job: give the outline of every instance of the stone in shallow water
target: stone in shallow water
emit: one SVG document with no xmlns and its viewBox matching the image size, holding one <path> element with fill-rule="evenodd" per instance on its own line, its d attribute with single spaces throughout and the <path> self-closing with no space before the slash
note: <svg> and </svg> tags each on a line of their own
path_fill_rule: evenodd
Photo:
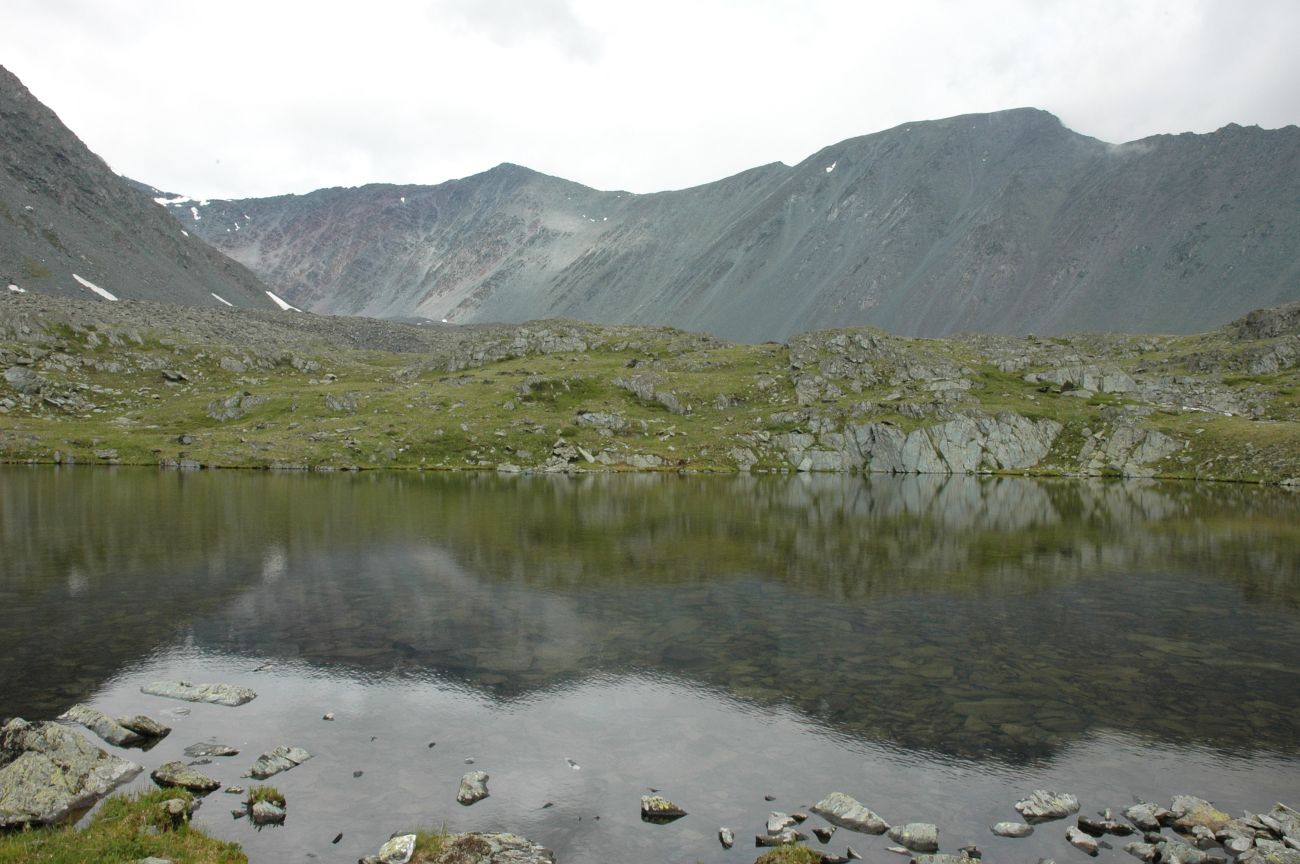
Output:
<svg viewBox="0 0 1300 864">
<path fill-rule="evenodd" d="M 888 829 L 888 836 L 894 841 L 914 852 L 932 853 L 938 851 L 938 831 L 935 825 L 927 823 L 908 823 L 903 825 L 895 826 Z"/>
<path fill-rule="evenodd" d="M 1080 808 L 1079 800 L 1073 795 L 1066 793 L 1058 793 L 1046 790 L 1035 790 L 1030 796 L 1016 803 L 1015 808 L 1026 819 L 1032 822 L 1037 822 L 1060 819 L 1078 812 Z"/>
<path fill-rule="evenodd" d="M 806 840 L 806 836 L 795 830 L 788 828 L 775 833 L 771 833 L 755 836 L 755 847 L 774 847 L 790 845 Z"/>
<path fill-rule="evenodd" d="M 1205 864 L 1209 856 L 1204 852 L 1180 841 L 1174 840 L 1166 840 L 1158 845 L 1159 859 L 1163 864 Z"/>
<path fill-rule="evenodd" d="M 1154 844 L 1142 842 L 1131 842 L 1124 846 L 1125 851 L 1145 862 L 1151 862 L 1155 860 L 1159 854 L 1159 848 Z"/>
<path fill-rule="evenodd" d="M 733 847 L 735 840 L 734 833 L 731 829 L 724 827 L 719 829 L 719 841 L 724 849 L 729 849 Z"/>
<path fill-rule="evenodd" d="M 1028 836 L 1033 833 L 1033 827 L 1025 823 L 1015 822 L 999 822 L 992 826 L 991 830 L 995 835 L 1005 837 L 1019 838 Z"/>
<path fill-rule="evenodd" d="M 1131 806 L 1124 811 L 1124 815 L 1139 829 L 1143 831 L 1160 831 L 1163 819 L 1168 815 L 1168 811 L 1154 804 L 1141 802 Z"/>
<path fill-rule="evenodd" d="M 239 686 L 221 683 L 194 684 L 186 681 L 162 681 L 149 683 L 141 688 L 142 693 L 193 702 L 202 702 L 234 707 L 244 704 L 257 697 L 253 690 Z"/>
<path fill-rule="evenodd" d="M 910 859 L 912 864 L 971 864 L 971 859 L 965 856 L 943 853 L 936 854 L 919 854 L 914 856 Z"/>
<path fill-rule="evenodd" d="M 796 824 L 796 820 L 790 815 L 777 811 L 772 811 L 767 818 L 766 827 L 767 833 L 771 835 L 779 834 L 783 830 Z"/>
<path fill-rule="evenodd" d="M 79 703 L 74 705 L 56 719 L 64 722 L 81 724 L 107 743 L 121 747 L 126 747 L 143 742 L 143 737 L 101 712 L 84 704 Z"/>
<path fill-rule="evenodd" d="M 193 792 L 203 793 L 212 791 L 220 787 L 220 782 L 199 772 L 179 761 L 171 761 L 160 766 L 152 772 L 150 776 L 159 787 L 181 787 Z"/>
<path fill-rule="evenodd" d="M 312 758 L 311 754 L 301 748 L 282 745 L 267 753 L 260 756 L 255 762 L 249 773 L 254 779 L 265 779 L 292 768 Z"/>
<path fill-rule="evenodd" d="M 812 812 L 821 816 L 835 825 L 868 834 L 883 834 L 890 826 L 884 819 L 845 793 L 833 792 L 812 808 Z"/>
<path fill-rule="evenodd" d="M 666 823 L 687 815 L 686 811 L 671 801 L 659 795 L 641 796 L 640 802 L 641 820 L 659 823 Z"/>
<path fill-rule="evenodd" d="M 139 765 L 113 756 L 94 746 L 80 735 L 57 723 L 49 722 L 31 723 L 15 717 L 0 728 L 0 813 L 0 828 L 48 824 L 62 820 L 74 812 L 88 807 L 118 785 L 131 779 L 143 770 Z"/>
<path fill-rule="evenodd" d="M 117 722 L 131 731 L 147 739 L 161 739 L 170 734 L 171 728 L 160 723 L 145 715 L 136 715 L 125 717 L 118 717 Z"/>
<path fill-rule="evenodd" d="M 283 824 L 286 818 L 286 810 L 268 801 L 258 801 L 253 803 L 250 812 L 251 821 L 256 825 Z"/>
<path fill-rule="evenodd" d="M 1222 830 L 1233 818 L 1216 808 L 1209 802 L 1195 796 L 1180 795 L 1174 797 L 1169 810 L 1173 818 L 1173 828 L 1183 832 L 1190 832 L 1194 826 L 1201 825 L 1212 831 Z"/>
<path fill-rule="evenodd" d="M 238 755 L 239 750 L 227 745 L 201 742 L 187 746 L 184 750 L 184 754 L 191 758 L 199 758 L 222 757 Z"/>
<path fill-rule="evenodd" d="M 478 771 L 465 773 L 461 779 L 457 794 L 457 801 L 463 805 L 468 806 L 490 796 L 487 787 L 487 782 L 490 778 L 486 772 Z"/>
<path fill-rule="evenodd" d="M 1070 826 L 1066 832 L 1066 839 L 1074 846 L 1089 855 L 1094 856 L 1098 855 L 1098 845 L 1095 838 L 1085 833 L 1075 826 Z"/>
<path fill-rule="evenodd" d="M 555 864 L 555 858 L 551 851 L 522 837 L 506 833 L 450 834 L 444 841 L 441 852 L 428 860 L 428 864 L 526 864 Z M 378 854 L 361 859 L 360 864 L 404 864 L 412 858 L 415 845 L 415 835 L 401 835 L 385 843 Z"/>
</svg>

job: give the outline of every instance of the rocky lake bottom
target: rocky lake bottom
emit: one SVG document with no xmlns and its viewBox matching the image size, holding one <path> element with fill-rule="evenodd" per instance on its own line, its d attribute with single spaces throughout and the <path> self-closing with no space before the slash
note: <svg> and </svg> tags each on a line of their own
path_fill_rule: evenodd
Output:
<svg viewBox="0 0 1300 864">
<path fill-rule="evenodd" d="M 222 743 L 240 751 L 196 767 L 226 787 L 256 784 L 242 775 L 275 746 L 303 747 L 312 757 L 269 779 L 287 798 L 285 824 L 260 828 L 230 816 L 240 797 L 211 792 L 193 818 L 213 835 L 242 843 L 252 862 L 355 861 L 404 830 L 513 831 L 554 850 L 559 862 L 751 862 L 770 811 L 805 812 L 835 790 L 850 794 L 892 823 L 934 822 L 944 853 L 973 843 L 988 861 L 1085 860 L 1064 838 L 1069 821 L 1043 823 L 1028 838 L 995 837 L 989 826 L 1020 818 L 1012 806 L 1037 788 L 1076 794 L 1083 814 L 1197 794 L 1234 816 L 1300 800 L 1300 495 L 1245 485 L 956 477 L 748 477 L 183 473 L 136 469 L 0 468 L 0 716 L 49 721 L 79 701 L 112 716 L 147 714 L 173 731 L 148 751 L 94 744 L 146 768 L 126 789 L 151 787 L 150 772 L 196 743 Z M 160 680 L 232 683 L 258 694 L 240 707 L 185 702 L 141 692 Z M 892 840 L 841 829 L 819 850 L 890 863 Z M 657 791 L 689 814 L 663 825 L 642 821 L 637 803 Z M 485 771 L 489 796 L 467 806 L 456 801 L 462 775 Z M 1119 837 L 1098 858 L 1131 862 Z M 720 826 L 735 832 L 735 848 L 718 844 Z"/>
</svg>

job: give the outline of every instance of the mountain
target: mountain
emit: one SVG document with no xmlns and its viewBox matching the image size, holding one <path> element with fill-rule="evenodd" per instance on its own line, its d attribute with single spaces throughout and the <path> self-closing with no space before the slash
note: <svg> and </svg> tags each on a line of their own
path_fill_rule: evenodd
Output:
<svg viewBox="0 0 1300 864">
<path fill-rule="evenodd" d="M 1300 298 L 1300 130 L 1226 127 L 1210 134 L 1163 135 L 1115 146 L 1073 132 L 1044 110 L 1018 109 L 908 124 L 827 147 L 795 166 L 767 165 L 700 187 L 645 195 L 599 191 L 510 164 L 435 186 L 372 185 L 269 198 L 172 206 L 187 227 L 254 271 L 292 303 L 321 313 L 482 321 L 562 316 L 600 322 L 669 324 L 759 342 L 827 326 L 874 325 L 902 334 L 939 335 L 962 331 L 1055 333 L 1082 330 L 1189 332 L 1210 329 L 1251 310 Z"/>
<path fill-rule="evenodd" d="M 8 70 L 0 66 L 0 283 L 13 292 L 29 290 L 72 297 L 106 297 L 212 306 L 275 307 L 257 276 L 182 228 L 132 183 L 116 174 L 82 142 Z"/>
</svg>

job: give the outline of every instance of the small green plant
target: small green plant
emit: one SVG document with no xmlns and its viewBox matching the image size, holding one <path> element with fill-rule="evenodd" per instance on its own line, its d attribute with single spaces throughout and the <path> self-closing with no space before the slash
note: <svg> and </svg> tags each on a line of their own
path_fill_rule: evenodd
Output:
<svg viewBox="0 0 1300 864">
<path fill-rule="evenodd" d="M 247 803 L 251 806 L 261 800 L 281 808 L 285 806 L 286 800 L 284 796 L 279 790 L 272 786 L 266 785 L 252 787 L 248 793 Z"/>
<path fill-rule="evenodd" d="M 426 864 L 435 860 L 442 852 L 450 837 L 445 825 L 436 831 L 417 831 L 414 852 L 411 859 L 411 864 Z"/>
</svg>

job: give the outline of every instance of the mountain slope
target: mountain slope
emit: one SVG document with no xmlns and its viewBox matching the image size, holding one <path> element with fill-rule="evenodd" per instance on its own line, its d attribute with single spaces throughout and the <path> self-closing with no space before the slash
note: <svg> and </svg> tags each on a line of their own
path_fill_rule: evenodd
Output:
<svg viewBox="0 0 1300 864">
<path fill-rule="evenodd" d="M 767 165 L 698 188 L 644 195 L 598 191 L 509 164 L 433 187 L 377 185 L 274 198 L 210 203 L 197 222 L 184 204 L 172 211 L 191 229 L 254 271 L 291 302 L 318 312 L 478 321 L 562 316 L 602 322 L 671 324 L 743 340 L 782 339 L 799 331 L 839 325 L 875 325 L 903 334 L 940 335 L 965 330 L 1052 333 L 1084 328 L 1187 333 L 1207 329 L 1257 308 L 1300 298 L 1300 130 L 1227 127 L 1209 135 L 1157 136 L 1117 147 L 1074 133 L 1043 110 L 1020 109 L 908 124 L 827 147 L 795 166 Z"/>
<path fill-rule="evenodd" d="M 87 283 L 117 298 L 221 306 L 214 293 L 235 306 L 274 308 L 258 278 L 192 234 L 178 229 L 175 221 L 130 182 L 116 175 L 23 86 L 12 73 L 0 66 L 0 279 L 19 288 L 74 297 L 92 297 L 99 293 Z"/>
</svg>

